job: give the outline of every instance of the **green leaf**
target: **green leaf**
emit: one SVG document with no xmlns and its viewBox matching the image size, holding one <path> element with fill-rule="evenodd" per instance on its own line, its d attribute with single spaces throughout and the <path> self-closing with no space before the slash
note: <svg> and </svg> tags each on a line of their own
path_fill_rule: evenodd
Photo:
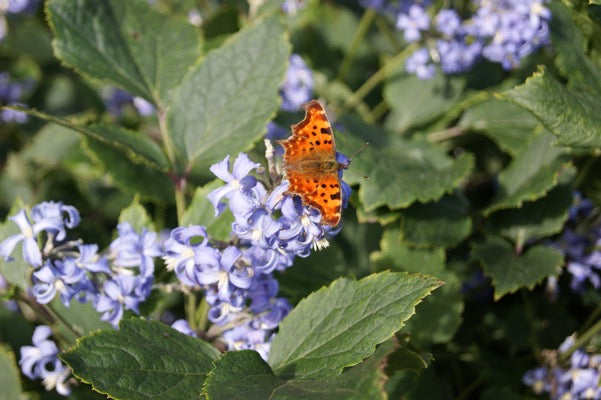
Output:
<svg viewBox="0 0 601 400">
<path fill-rule="evenodd" d="M 549 276 L 557 274 L 559 268 L 563 262 L 563 254 L 557 250 L 543 245 L 536 245 L 529 248 L 522 254 L 517 254 L 510 243 L 502 238 L 494 236 L 488 236 L 484 242 L 476 245 L 472 251 L 472 256 L 481 262 L 486 274 L 492 278 L 495 289 L 495 301 L 509 293 L 512 293 L 523 287 L 531 289 L 538 283 Z"/>
<path fill-rule="evenodd" d="M 543 196 L 557 184 L 560 176 L 569 160 L 563 149 L 552 145 L 556 137 L 544 131 L 537 134 L 532 140 L 512 161 L 507 168 L 498 175 L 499 187 L 497 194 L 492 202 L 485 211 L 485 215 L 497 210 L 506 208 L 519 207 L 526 201 L 533 201 Z"/>
<path fill-rule="evenodd" d="M 111 147 L 120 152 L 126 157 L 138 164 L 143 164 L 158 171 L 166 172 L 169 168 L 169 164 L 162 150 L 158 144 L 149 138 L 136 132 L 131 131 L 113 124 L 110 125 L 101 123 L 88 125 L 79 124 L 66 119 L 53 116 L 33 109 L 15 106 L 9 108 L 21 111 L 46 121 L 54 123 L 80 133 L 85 137 L 99 142 Z"/>
<path fill-rule="evenodd" d="M 17 365 L 15 357 L 12 351 L 3 345 L 0 345 L 0 386 L 2 389 L 1 398 L 6 399 L 17 400 L 23 398 L 23 393 L 21 387 L 20 374 Z"/>
<path fill-rule="evenodd" d="M 514 156 L 532 139 L 535 127 L 538 125 L 538 120 L 528 111 L 507 101 L 493 98 L 477 104 L 465 111 L 457 125 L 466 129 L 483 132 L 489 137 L 503 150 Z"/>
<path fill-rule="evenodd" d="M 233 36 L 219 48 L 209 53 L 201 64 L 192 69 L 174 95 L 174 101 L 168 112 L 168 125 L 175 147 L 183 158 L 180 168 L 192 167 L 199 175 L 207 175 L 209 166 L 214 163 L 221 160 L 228 154 L 235 155 L 239 152 L 250 148 L 257 139 L 265 133 L 267 123 L 273 116 L 279 105 L 278 90 L 286 71 L 289 49 L 284 28 L 279 17 L 275 15 L 256 22 Z"/>
<path fill-rule="evenodd" d="M 214 367 L 210 372 L 205 382 L 203 389 L 203 393 L 207 395 L 210 399 L 218 400 L 223 399 L 227 400 L 239 398 L 250 399 L 273 399 L 273 392 L 279 387 L 286 384 L 285 380 L 275 376 L 269 366 L 255 350 L 242 350 L 241 351 L 227 352 L 223 353 L 214 363 Z"/>
<path fill-rule="evenodd" d="M 465 82 L 461 77 L 449 77 L 439 72 L 430 80 L 421 80 L 416 76 L 403 73 L 404 67 L 386 85 L 382 94 L 390 106 L 391 110 L 385 124 L 388 129 L 397 132 L 404 132 L 409 128 L 423 125 L 441 116 L 453 106 L 460 99 Z"/>
<path fill-rule="evenodd" d="M 451 247 L 457 245 L 468 236 L 471 231 L 472 225 L 468 208 L 469 206 L 465 200 L 456 196 L 446 196 L 436 202 L 423 203 L 415 203 L 408 208 L 402 211 L 402 220 L 401 227 L 404 236 L 404 240 L 410 243 L 420 245 L 425 245 L 437 247 Z"/>
<path fill-rule="evenodd" d="M 357 364 L 373 353 L 376 345 L 385 341 L 403 326 L 404 322 L 413 315 L 416 304 L 442 283 L 436 279 L 416 274 L 412 275 L 401 273 L 383 272 L 371 275 L 358 281 L 343 278 L 335 281 L 327 288 L 323 288 L 301 301 L 281 323 L 278 334 L 271 345 L 269 363 L 278 376 L 306 379 L 339 375 L 343 368 Z"/>
<path fill-rule="evenodd" d="M 26 292 L 27 288 L 31 286 L 31 278 L 32 268 L 24 259 L 22 255 L 22 241 L 14 249 L 11 255 L 12 261 L 6 261 L 4 257 L 0 257 L 0 275 L 6 279 L 10 284 L 18 287 L 22 290 Z M 0 242 L 13 235 L 21 232 L 18 226 L 7 218 L 0 226 Z M 29 207 L 26 207 L 20 200 L 16 200 L 7 216 L 12 216 L 17 214 L 21 208 L 25 208 L 27 213 L 29 213 Z"/>
<path fill-rule="evenodd" d="M 384 399 L 383 384 L 386 378 L 381 369 L 384 364 L 384 359 L 394 348 L 394 344 L 390 341 L 378 347 L 374 355 L 358 365 L 347 370 L 341 375 L 329 379 L 301 380 L 293 380 L 287 381 L 274 375 L 269 365 L 262 360 L 258 353 L 249 350 L 224 353 L 215 363 L 215 368 L 210 372 L 203 389 L 208 398 L 217 400 L 242 398 L 247 399 L 305 399 L 309 400 L 352 399 Z"/>
<path fill-rule="evenodd" d="M 570 90 L 566 88 L 555 78 L 551 76 L 545 68 L 541 67 L 537 72 L 527 79 L 525 83 L 513 89 L 503 93 L 501 96 L 527 109 L 537 116 L 546 127 L 556 136 L 560 143 L 579 148 L 601 148 L 601 132 L 599 128 L 601 121 L 601 117 L 598 112 L 601 107 L 601 102 L 599 94 L 578 90 Z"/>
<path fill-rule="evenodd" d="M 56 56 L 70 66 L 91 77 L 110 81 L 133 94 L 154 101 L 159 104 L 166 99 L 168 91 L 178 85 L 189 68 L 199 57 L 201 46 L 200 37 L 197 30 L 185 20 L 170 16 L 160 14 L 144 0 L 132 0 L 124 2 L 119 0 L 102 1 L 90 0 L 83 0 L 75 2 L 67 0 L 50 0 L 47 6 L 47 15 L 55 36 L 53 45 Z"/>
<path fill-rule="evenodd" d="M 401 332 L 407 332 L 411 335 L 411 339 L 423 345 L 429 345 L 433 343 L 444 343 L 451 340 L 461 323 L 464 306 L 460 290 L 461 281 L 456 274 L 445 269 L 445 253 L 442 248 L 434 249 L 415 249 L 408 246 L 398 229 L 389 229 L 384 232 L 380 245 L 382 250 L 371 254 L 370 260 L 377 269 L 389 269 L 408 272 L 416 272 L 433 275 L 446 283 L 443 286 L 426 298 L 416 308 L 416 315 L 409 320 Z"/>
<path fill-rule="evenodd" d="M 586 41 L 577 25 L 573 19 L 570 10 L 564 5 L 560 3 L 549 3 L 553 16 L 550 23 L 551 40 L 557 55 L 555 62 L 562 75 L 567 78 L 570 86 L 591 94 L 596 93 L 601 93 L 601 72 L 585 53 L 587 45 Z"/>
<path fill-rule="evenodd" d="M 232 233 L 231 225 L 234 220 L 232 213 L 226 212 L 216 218 L 214 208 L 212 204 L 207 198 L 207 194 L 213 190 L 223 185 L 222 181 L 217 179 L 209 183 L 202 187 L 197 188 L 195 192 L 192 200 L 182 217 L 181 226 L 194 225 L 199 224 L 205 226 L 212 239 L 224 241 L 229 240 Z"/>
<path fill-rule="evenodd" d="M 173 183 L 166 174 L 147 167 L 146 165 L 136 163 L 123 155 L 121 151 L 103 142 L 87 136 L 83 141 L 86 152 L 95 162 L 99 166 L 112 178 L 114 184 L 124 192 L 133 195 L 139 195 L 141 199 L 165 202 L 172 202 L 174 186 Z"/>
<path fill-rule="evenodd" d="M 96 310 L 91 302 L 85 303 L 81 303 L 76 300 L 72 300 L 69 307 L 64 306 L 57 295 L 51 304 L 53 311 L 65 322 L 70 326 L 71 330 L 67 330 L 62 323 L 54 323 L 53 329 L 62 333 L 64 337 L 68 337 L 74 342 L 79 337 L 100 329 L 113 329 L 109 323 L 101 320 L 101 314 Z"/>
<path fill-rule="evenodd" d="M 304 258 L 299 257 L 295 258 L 293 267 L 276 274 L 279 284 L 279 294 L 288 299 L 292 304 L 296 304 L 303 298 L 347 273 L 343 252 L 335 241 L 328 247 L 318 252 L 314 252 L 310 257 Z"/>
<path fill-rule="evenodd" d="M 206 342 L 180 333 L 161 323 L 136 319 L 126 319 L 121 322 L 119 331 L 111 330 L 97 332 L 78 340 L 77 345 L 60 356 L 71 368 L 75 376 L 87 383 L 91 384 L 95 390 L 115 398 L 138 399 L 178 399 L 200 399 L 202 385 L 211 367 L 211 363 L 218 355 L 218 351 Z"/>
<path fill-rule="evenodd" d="M 436 200 L 459 185 L 460 181 L 465 178 L 472 168 L 474 161 L 472 155 L 466 154 L 456 159 L 448 157 L 442 148 L 428 142 L 420 140 L 407 141 L 398 139 L 391 139 L 387 146 L 380 147 L 373 145 L 368 146 L 362 154 L 353 161 L 352 168 L 370 177 L 362 183 L 359 192 L 359 198 L 368 212 L 384 205 L 393 209 L 404 208 L 416 201 L 426 202 Z"/>
<path fill-rule="evenodd" d="M 506 237 L 515 242 L 525 243 L 532 239 L 537 239 L 552 235 L 561 231 L 565 222 L 568 217 L 568 211 L 573 202 L 572 189 L 571 185 L 559 185 L 547 194 L 545 197 L 534 202 L 526 202 L 518 209 L 503 210 L 493 213 L 489 218 L 489 228 L 496 233 Z"/>
<path fill-rule="evenodd" d="M 136 197 L 129 206 L 123 209 L 120 214 L 119 219 L 119 223 L 128 222 L 137 232 L 141 233 L 144 227 L 153 231 L 155 230 L 153 221 L 142 204 L 140 204 L 139 199 Z"/>
</svg>

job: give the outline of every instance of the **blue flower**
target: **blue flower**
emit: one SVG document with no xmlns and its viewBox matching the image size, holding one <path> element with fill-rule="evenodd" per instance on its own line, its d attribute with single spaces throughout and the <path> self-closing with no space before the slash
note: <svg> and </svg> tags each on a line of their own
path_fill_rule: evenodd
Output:
<svg viewBox="0 0 601 400">
<path fill-rule="evenodd" d="M 239 192 L 244 195 L 252 195 L 251 191 L 257 184 L 257 179 L 248 173 L 260 166 L 260 164 L 252 162 L 245 153 L 240 153 L 234 162 L 233 168 L 231 174 L 229 171 L 230 166 L 229 161 L 229 155 L 226 156 L 224 160 L 211 166 L 210 171 L 227 184 L 210 192 L 207 196 L 215 208 L 216 216 L 220 215 L 225 208 L 225 204 L 220 202 L 221 198 L 225 197 L 230 199 L 234 193 Z"/>
<path fill-rule="evenodd" d="M 71 299 L 81 291 L 87 291 L 90 285 L 86 278 L 85 271 L 77 267 L 74 259 L 67 259 L 63 260 L 47 260 L 43 266 L 32 274 L 33 286 L 32 291 L 38 303 L 42 304 L 46 304 L 53 300 L 57 292 L 60 293 L 61 300 L 65 306 L 69 306 Z"/>
<path fill-rule="evenodd" d="M 414 4 L 409 7 L 407 13 L 403 12 L 398 15 L 396 25 L 397 29 L 404 31 L 404 40 L 410 43 L 420 40 L 422 36 L 421 32 L 430 29 L 430 18 L 422 6 L 418 4 Z"/>
<path fill-rule="evenodd" d="M 110 323 L 117 329 L 119 322 L 123 316 L 124 310 L 131 310 L 139 315 L 139 304 L 145 300 L 150 294 L 152 287 L 152 277 L 148 278 L 141 276 L 137 276 L 126 274 L 119 274 L 104 282 L 102 290 L 97 299 L 95 307 L 98 312 L 103 313 L 101 319 Z"/>
<path fill-rule="evenodd" d="M 298 11 L 306 6 L 307 1 L 305 0 L 285 0 L 283 4 L 282 5 L 282 10 L 287 14 L 291 15 L 295 15 Z"/>
<path fill-rule="evenodd" d="M 56 345 L 53 341 L 48 339 L 52 332 L 48 326 L 40 325 L 35 330 L 32 337 L 33 346 L 22 346 L 20 350 L 21 355 L 19 363 L 22 371 L 24 375 L 31 379 L 42 379 L 46 390 L 56 389 L 59 394 L 66 396 L 70 393 L 66 380 L 70 374 L 70 370 L 58 359 L 58 349 Z"/>
<path fill-rule="evenodd" d="M 187 320 L 183 319 L 181 319 L 174 321 L 171 325 L 171 327 L 183 334 L 194 337 L 197 337 L 197 334 L 191 328 Z"/>
<path fill-rule="evenodd" d="M 300 110 L 302 106 L 312 98 L 313 88 L 314 85 L 312 72 L 298 54 L 292 54 L 289 59 L 289 66 L 287 71 L 285 80 L 280 90 L 280 94 L 282 98 L 281 108 L 286 111 L 295 111 Z"/>
<path fill-rule="evenodd" d="M 408 73 L 414 74 L 420 79 L 426 80 L 432 78 L 435 73 L 435 67 L 432 61 L 429 53 L 426 48 L 420 48 L 413 53 L 405 62 L 405 68 Z"/>
<path fill-rule="evenodd" d="M 141 275 L 145 277 L 153 276 L 154 270 L 154 257 L 159 257 L 163 256 L 163 251 L 157 239 L 157 234 L 144 228 L 139 235 L 128 222 L 118 224 L 117 228 L 119 235 L 111 244 L 110 247 L 111 253 L 114 258 L 114 266 L 130 268 L 133 267 L 138 267 Z"/>
</svg>

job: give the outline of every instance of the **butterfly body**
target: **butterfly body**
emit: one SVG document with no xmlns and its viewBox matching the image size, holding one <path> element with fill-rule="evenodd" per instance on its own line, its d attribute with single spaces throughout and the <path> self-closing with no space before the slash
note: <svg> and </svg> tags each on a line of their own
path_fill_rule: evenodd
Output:
<svg viewBox="0 0 601 400">
<path fill-rule="evenodd" d="M 313 100 L 305 105 L 306 114 L 304 119 L 297 124 L 292 126 L 292 136 L 281 143 L 284 148 L 284 169 L 286 176 L 290 183 L 288 194 L 297 195 L 301 197 L 303 204 L 317 209 L 322 214 L 322 222 L 327 225 L 334 226 L 338 224 L 340 220 L 342 208 L 341 182 L 337 172 L 341 169 L 346 168 L 346 164 L 339 163 L 336 159 L 336 151 L 333 132 L 322 105 L 317 101 Z"/>
</svg>

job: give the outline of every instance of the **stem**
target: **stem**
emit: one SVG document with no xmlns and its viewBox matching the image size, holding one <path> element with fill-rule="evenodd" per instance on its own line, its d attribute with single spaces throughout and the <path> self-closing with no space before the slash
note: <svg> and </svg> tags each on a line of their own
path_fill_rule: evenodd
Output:
<svg viewBox="0 0 601 400">
<path fill-rule="evenodd" d="M 208 329 L 208 318 L 209 304 L 207 303 L 205 298 L 203 298 L 200 303 L 196 311 L 195 318 L 197 328 L 204 332 Z"/>
<path fill-rule="evenodd" d="M 382 16 L 378 15 L 375 19 L 375 23 L 376 27 L 380 30 L 380 32 L 384 34 L 391 44 L 396 54 L 401 51 L 402 51 L 402 47 L 394 33 L 390 28 L 389 24 Z"/>
<path fill-rule="evenodd" d="M 62 317 L 62 316 L 55 312 L 55 311 L 50 304 L 45 304 L 47 305 L 41 305 L 44 309 L 54 320 L 59 322 L 69 331 L 74 334 L 75 338 L 81 337 L 84 333 L 78 330 L 77 330 Z"/>
<path fill-rule="evenodd" d="M 589 340 L 601 330 L 601 319 L 588 329 L 581 335 L 576 338 L 574 345 L 570 347 L 567 352 L 559 354 L 560 362 L 567 360 L 572 354 L 576 350 L 584 345 Z"/>
<path fill-rule="evenodd" d="M 585 321 L 582 326 L 579 330 L 584 331 L 589 328 L 601 313 L 601 303 L 596 306 L 596 307 L 593 311 Z"/>
<path fill-rule="evenodd" d="M 184 306 L 186 317 L 186 319 L 193 330 L 197 329 L 196 322 L 194 317 L 195 313 L 196 302 L 194 293 L 186 293 L 185 296 L 185 302 Z"/>
<path fill-rule="evenodd" d="M 481 377 L 479 377 L 468 385 L 456 398 L 456 400 L 462 400 L 472 398 L 473 393 L 478 387 L 484 383 L 484 379 L 481 375 Z"/>
<path fill-rule="evenodd" d="M 531 305 L 527 296 L 526 295 L 524 290 L 521 290 L 520 293 L 524 307 L 527 319 L 529 323 L 529 333 L 531 346 L 535 355 L 540 354 L 540 346 L 537 339 L 536 332 L 535 320 Z"/>
<path fill-rule="evenodd" d="M 363 14 L 351 43 L 350 47 L 344 58 L 336 79 L 340 81 L 344 81 L 359 47 L 369 28 L 376 14 L 375 9 L 367 8 Z"/>
<path fill-rule="evenodd" d="M 429 142 L 439 142 L 454 138 L 462 135 L 465 131 L 463 127 L 456 126 L 450 128 L 434 132 L 429 133 L 426 137 Z"/>
<path fill-rule="evenodd" d="M 445 127 L 458 118 L 461 113 L 466 109 L 476 104 L 482 103 L 491 97 L 491 93 L 484 91 L 478 91 L 468 96 L 464 100 L 457 104 L 448 111 L 443 118 L 436 123 L 436 126 L 441 127 Z"/>
<path fill-rule="evenodd" d="M 389 109 L 388 103 L 384 100 L 383 100 L 371 110 L 370 117 L 368 118 L 371 120 L 366 122 L 373 122 L 377 121 L 384 116 L 384 115 Z"/>
<path fill-rule="evenodd" d="M 379 84 L 403 61 L 417 48 L 417 44 L 412 44 L 386 62 L 381 68 L 377 71 L 358 89 L 353 94 L 345 104 L 341 108 L 341 114 L 350 109 L 355 107 L 365 96 Z"/>
<path fill-rule="evenodd" d="M 178 222 L 181 223 L 184 212 L 185 212 L 186 206 L 185 194 L 184 193 L 185 181 L 181 180 L 176 182 L 175 195 L 175 200 L 177 216 Z"/>
</svg>

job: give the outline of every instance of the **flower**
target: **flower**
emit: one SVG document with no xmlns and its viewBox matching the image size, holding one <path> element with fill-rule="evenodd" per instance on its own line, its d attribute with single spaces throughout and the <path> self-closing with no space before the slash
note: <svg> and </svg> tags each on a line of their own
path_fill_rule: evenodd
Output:
<svg viewBox="0 0 601 400">
<path fill-rule="evenodd" d="M 58 349 L 56 345 L 53 341 L 47 338 L 53 333 L 48 326 L 40 325 L 34 331 L 32 338 L 32 342 L 35 346 L 22 346 L 20 350 L 21 355 L 19 363 L 23 374 L 30 379 L 42 379 L 46 390 L 56 389 L 58 393 L 64 396 L 69 395 L 70 391 L 66 382 L 70 374 L 70 370 L 58 359 Z"/>
<path fill-rule="evenodd" d="M 420 40 L 422 36 L 421 32 L 430 29 L 430 18 L 422 6 L 418 4 L 412 4 L 409 8 L 407 12 L 403 12 L 398 15 L 396 25 L 397 29 L 404 31 L 404 39 L 410 43 Z"/>
<path fill-rule="evenodd" d="M 123 273 L 112 276 L 104 282 L 101 293 L 98 296 L 95 307 L 98 312 L 103 313 L 101 319 L 110 323 L 117 328 L 125 310 L 131 310 L 139 315 L 139 304 L 148 298 L 151 292 L 153 279 L 150 277 L 139 276 Z"/>
<path fill-rule="evenodd" d="M 405 68 L 408 73 L 414 74 L 420 79 L 429 79 L 433 77 L 435 73 L 435 67 L 426 48 L 420 48 L 413 53 L 410 57 L 408 57 L 405 63 Z"/>
<path fill-rule="evenodd" d="M 171 325 L 171 327 L 183 334 L 194 337 L 197 337 L 196 332 L 193 331 L 190 326 L 187 320 L 181 319 L 174 321 Z"/>
<path fill-rule="evenodd" d="M 281 108 L 286 111 L 298 111 L 307 102 L 312 98 L 313 86 L 314 85 L 312 73 L 303 60 L 298 54 L 292 54 L 289 59 L 289 66 L 287 71 L 285 80 L 280 90 L 280 94 L 282 98 Z"/>
<path fill-rule="evenodd" d="M 163 256 L 163 251 L 157 239 L 157 234 L 144 228 L 139 235 L 129 223 L 125 222 L 118 225 L 117 228 L 119 235 L 110 245 L 110 250 L 113 257 L 115 266 L 129 268 L 134 267 L 138 267 L 141 275 L 148 278 L 154 274 L 154 257 L 159 257 Z"/>
</svg>

